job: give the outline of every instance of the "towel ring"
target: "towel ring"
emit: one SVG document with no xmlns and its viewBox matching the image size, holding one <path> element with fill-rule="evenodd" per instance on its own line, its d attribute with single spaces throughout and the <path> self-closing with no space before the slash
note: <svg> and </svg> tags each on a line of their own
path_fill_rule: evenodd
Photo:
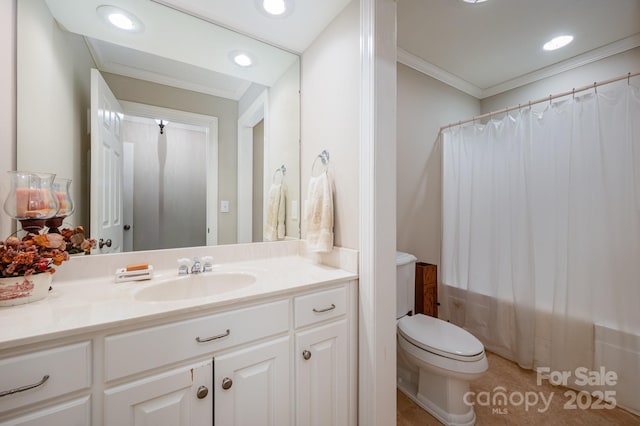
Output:
<svg viewBox="0 0 640 426">
<path fill-rule="evenodd" d="M 283 165 L 275 170 L 272 180 L 272 183 L 275 183 L 276 177 L 278 172 L 280 172 L 282 173 L 282 177 L 280 183 L 282 183 L 284 179 L 286 172 L 286 167 L 283 163 Z"/>
<path fill-rule="evenodd" d="M 316 156 L 312 164 L 311 173 L 312 176 L 317 160 L 320 159 L 324 167 L 324 171 L 327 172 L 330 158 L 329 152 L 327 150 L 323 150 L 320 154 Z"/>
</svg>

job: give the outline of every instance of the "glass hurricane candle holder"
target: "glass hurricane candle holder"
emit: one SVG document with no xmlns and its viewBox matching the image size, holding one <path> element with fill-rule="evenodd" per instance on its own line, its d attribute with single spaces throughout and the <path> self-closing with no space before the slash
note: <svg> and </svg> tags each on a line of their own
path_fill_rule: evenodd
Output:
<svg viewBox="0 0 640 426">
<path fill-rule="evenodd" d="M 52 218 L 46 221 L 46 225 L 49 229 L 49 233 L 60 233 L 58 228 L 62 225 L 64 218 L 71 215 L 74 210 L 74 204 L 70 195 L 70 191 L 71 179 L 65 179 L 56 177 L 53 182 L 52 188 L 53 192 L 57 199 L 59 204 L 59 209 L 56 215 Z"/>
<path fill-rule="evenodd" d="M 57 199 L 53 193 L 52 186 L 55 175 L 48 173 L 36 173 L 20 171 L 8 171 L 10 182 L 9 192 L 4 204 L 4 209 L 7 214 L 13 218 L 21 222 L 22 227 L 26 232 L 37 233 L 44 227 L 46 220 L 56 215 L 59 208 L 59 204 Z"/>
</svg>

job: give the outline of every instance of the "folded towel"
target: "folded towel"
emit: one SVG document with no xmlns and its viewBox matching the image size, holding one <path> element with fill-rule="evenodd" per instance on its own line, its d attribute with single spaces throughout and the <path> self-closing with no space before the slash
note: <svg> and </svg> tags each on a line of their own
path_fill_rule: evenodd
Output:
<svg viewBox="0 0 640 426">
<path fill-rule="evenodd" d="M 275 241 L 280 239 L 284 239 L 286 231 L 285 224 L 286 198 L 285 194 L 286 190 L 283 184 L 272 184 L 268 192 L 266 220 L 263 232 L 263 241 Z"/>
<path fill-rule="evenodd" d="M 330 252 L 333 247 L 333 230 L 334 222 L 333 197 L 331 183 L 327 173 L 325 172 L 318 176 L 310 178 L 305 206 L 305 217 L 307 246 L 310 252 Z"/>
</svg>

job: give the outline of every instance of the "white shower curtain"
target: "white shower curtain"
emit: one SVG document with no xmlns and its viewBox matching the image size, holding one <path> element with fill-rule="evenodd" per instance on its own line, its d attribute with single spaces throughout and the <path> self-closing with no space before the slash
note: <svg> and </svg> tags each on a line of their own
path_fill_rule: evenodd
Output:
<svg viewBox="0 0 640 426">
<path fill-rule="evenodd" d="M 443 234 L 441 276 L 442 282 L 442 315 L 469 330 L 482 340 L 486 347 L 529 368 L 543 366 L 565 371 L 579 367 L 594 368 L 594 328 L 598 325 L 640 336 L 640 94 L 636 86 L 626 85 L 613 89 L 599 88 L 591 93 L 555 103 L 539 113 L 527 108 L 486 124 L 459 126 L 443 131 Z"/>
</svg>

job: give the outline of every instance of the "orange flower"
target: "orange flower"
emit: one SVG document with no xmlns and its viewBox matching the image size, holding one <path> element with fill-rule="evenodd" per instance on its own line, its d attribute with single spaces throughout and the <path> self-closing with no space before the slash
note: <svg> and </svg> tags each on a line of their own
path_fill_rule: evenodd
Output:
<svg viewBox="0 0 640 426">
<path fill-rule="evenodd" d="M 52 262 L 55 264 L 53 265 L 59 266 L 61 265 L 63 261 L 67 260 L 68 256 L 65 255 L 65 253 L 61 253 L 54 256 L 53 255 Z"/>
<path fill-rule="evenodd" d="M 49 240 L 47 236 L 47 234 L 41 234 L 33 236 L 32 240 L 38 245 L 42 247 L 49 247 Z"/>
</svg>

